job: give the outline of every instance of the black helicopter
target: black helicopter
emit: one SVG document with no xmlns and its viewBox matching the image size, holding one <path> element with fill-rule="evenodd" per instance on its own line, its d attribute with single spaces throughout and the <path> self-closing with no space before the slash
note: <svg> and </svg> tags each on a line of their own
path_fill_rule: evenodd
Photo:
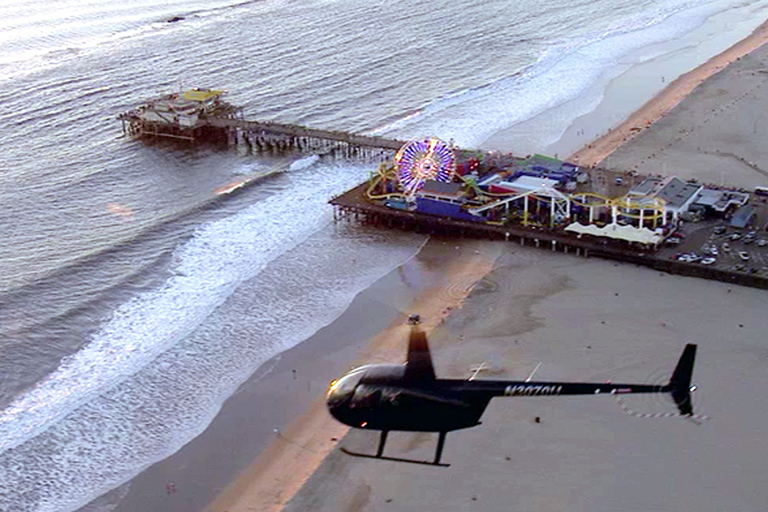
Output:
<svg viewBox="0 0 768 512">
<path fill-rule="evenodd" d="M 408 319 L 411 326 L 407 362 L 401 365 L 381 364 L 362 366 L 351 370 L 337 380 L 332 381 L 327 396 L 327 405 L 332 416 L 341 422 L 355 428 L 382 431 L 376 456 L 342 450 L 351 455 L 420 463 L 414 460 L 383 457 L 388 431 L 438 432 L 439 436 L 434 461 L 430 464 L 439 465 L 447 432 L 476 426 L 491 399 L 495 397 L 519 397 L 646 393 L 669 393 L 683 416 L 690 417 L 694 414 L 689 393 L 696 388 L 690 385 L 697 345 L 687 344 L 667 385 L 523 381 L 438 379 L 435 374 L 425 333 L 418 326 L 418 314 Z"/>
</svg>

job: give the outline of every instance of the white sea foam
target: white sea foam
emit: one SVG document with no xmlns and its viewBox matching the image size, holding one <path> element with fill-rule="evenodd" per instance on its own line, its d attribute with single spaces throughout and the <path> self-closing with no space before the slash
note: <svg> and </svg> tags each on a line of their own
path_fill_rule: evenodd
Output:
<svg viewBox="0 0 768 512">
<path fill-rule="evenodd" d="M 313 165 L 319 161 L 320 157 L 315 154 L 308 156 L 294 162 L 289 166 L 289 171 L 297 171 L 305 169 Z"/>
<path fill-rule="evenodd" d="M 161 289 L 143 295 L 118 308 L 110 320 L 81 351 L 63 360 L 58 370 L 15 401 L 0 413 L 0 453 L 40 433 L 76 408 L 139 370 L 165 350 L 186 336 L 245 279 L 252 277 L 266 265 L 328 222 L 330 213 L 326 203 L 330 196 L 362 179 L 365 169 L 360 167 L 356 169 L 328 170 L 314 177 L 312 186 L 298 187 L 288 195 L 276 195 L 233 217 L 203 227 L 175 253 L 175 273 Z"/>
<path fill-rule="evenodd" d="M 298 178 L 290 197 L 272 197 L 233 217 L 205 226 L 176 252 L 175 273 L 163 288 L 126 303 L 84 349 L 62 363 L 60 369 L 20 398 L 0 415 L 0 434 L 4 452 L 0 454 L 0 510 L 55 511 L 74 510 L 113 487 L 128 480 L 150 464 L 171 454 L 208 426 L 225 399 L 265 360 L 305 339 L 342 313 L 357 293 L 417 252 L 424 240 L 423 236 L 405 233 L 379 240 L 374 236 L 335 236 L 329 220 L 326 198 L 334 192 L 357 183 L 366 169 L 324 166 Z M 312 187 L 300 187 L 298 181 L 312 178 Z M 214 312 L 229 296 L 228 307 Z"/>
</svg>

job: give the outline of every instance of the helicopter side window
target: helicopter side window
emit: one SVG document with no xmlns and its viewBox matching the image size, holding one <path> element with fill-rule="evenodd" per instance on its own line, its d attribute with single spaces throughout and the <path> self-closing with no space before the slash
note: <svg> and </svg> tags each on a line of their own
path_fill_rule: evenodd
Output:
<svg viewBox="0 0 768 512">
<path fill-rule="evenodd" d="M 359 385 L 354 392 L 351 404 L 352 407 L 365 408 L 369 408 L 377 406 L 381 402 L 382 393 L 380 389 L 364 385 Z"/>
<path fill-rule="evenodd" d="M 401 393 L 398 389 L 387 388 L 383 390 L 382 399 L 385 403 L 392 404 L 398 404 Z"/>
</svg>

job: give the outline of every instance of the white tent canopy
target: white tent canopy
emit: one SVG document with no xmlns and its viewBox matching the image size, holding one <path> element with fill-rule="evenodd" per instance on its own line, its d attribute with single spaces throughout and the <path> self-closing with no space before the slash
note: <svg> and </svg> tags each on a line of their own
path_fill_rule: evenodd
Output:
<svg viewBox="0 0 768 512">
<path fill-rule="evenodd" d="M 593 224 L 589 225 L 584 225 L 574 222 L 565 228 L 565 231 L 583 234 L 589 234 L 594 236 L 603 237 L 647 244 L 657 244 L 663 241 L 663 237 L 659 234 L 652 231 L 646 228 L 640 228 L 629 225 L 611 224 L 605 226 L 601 228 Z"/>
<path fill-rule="evenodd" d="M 522 194 L 536 192 L 548 196 L 553 197 L 552 191 L 559 182 L 548 178 L 542 178 L 530 176 L 520 176 L 513 181 L 502 181 L 494 185 Z M 559 192 L 557 197 L 564 195 Z"/>
</svg>

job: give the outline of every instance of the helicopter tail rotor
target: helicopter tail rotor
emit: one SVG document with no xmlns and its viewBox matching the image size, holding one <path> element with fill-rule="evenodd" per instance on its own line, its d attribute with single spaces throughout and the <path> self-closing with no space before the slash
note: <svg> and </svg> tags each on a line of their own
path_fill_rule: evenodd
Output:
<svg viewBox="0 0 768 512">
<path fill-rule="evenodd" d="M 679 410 L 681 415 L 689 416 L 693 415 L 693 409 L 690 394 L 692 390 L 691 381 L 697 345 L 693 344 L 687 344 L 671 377 L 669 385 L 672 397 Z"/>
</svg>

